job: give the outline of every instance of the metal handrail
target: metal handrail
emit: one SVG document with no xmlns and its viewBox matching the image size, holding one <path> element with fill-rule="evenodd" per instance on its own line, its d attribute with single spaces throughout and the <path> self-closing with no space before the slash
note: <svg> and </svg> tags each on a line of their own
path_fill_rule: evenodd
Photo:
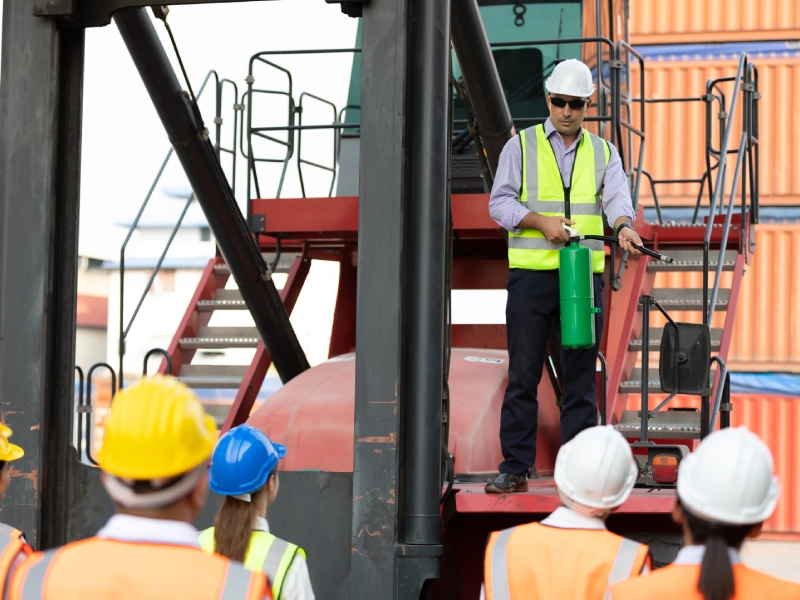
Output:
<svg viewBox="0 0 800 600">
<path fill-rule="evenodd" d="M 166 375 L 173 375 L 172 358 L 169 352 L 161 348 L 153 348 L 146 353 L 143 362 L 143 377 L 147 377 L 147 367 L 149 359 L 153 354 L 161 354 L 165 358 L 166 362 Z"/>
<path fill-rule="evenodd" d="M 306 160 L 302 158 L 302 134 L 304 129 L 302 128 L 303 110 L 304 106 L 303 102 L 306 97 L 311 98 L 332 108 L 333 112 L 334 124 L 337 124 L 337 109 L 335 104 L 325 99 L 308 92 L 302 92 L 299 97 L 298 106 L 299 120 L 298 124 L 301 128 L 297 132 L 297 167 L 303 199 L 306 195 L 302 169 L 302 163 L 330 172 L 332 176 L 328 197 L 332 195 L 336 177 L 336 166 L 338 163 L 338 137 L 339 129 L 333 128 L 333 166 L 330 167 Z"/>
<path fill-rule="evenodd" d="M 75 365 L 74 369 L 77 373 L 79 379 L 78 396 L 78 400 L 76 408 L 76 412 L 78 416 L 78 421 L 77 425 L 78 429 L 77 433 L 76 448 L 78 453 L 79 459 L 82 455 L 81 451 L 82 445 L 82 408 L 84 404 L 84 388 L 85 380 L 84 373 L 80 366 Z"/>
<path fill-rule="evenodd" d="M 719 376 L 719 381 L 721 385 L 717 385 L 717 390 L 715 396 L 714 404 L 711 410 L 711 418 L 708 433 L 713 433 L 716 427 L 717 419 L 720 411 L 722 396 L 726 393 L 726 388 L 729 395 L 729 385 L 725 385 L 729 380 L 729 375 L 726 363 L 721 357 L 716 356 L 711 359 L 720 365 L 721 369 Z"/>
<path fill-rule="evenodd" d="M 709 253 L 710 241 L 716 215 L 717 204 L 724 187 L 724 180 L 727 169 L 727 160 L 728 148 L 732 133 L 733 119 L 728 116 L 724 134 L 720 143 L 720 164 L 711 198 L 703 245 L 703 321 L 704 325 L 710 325 L 714 310 L 713 302 L 709 308 L 708 287 L 709 265 Z M 738 104 L 740 87 L 748 62 L 746 53 L 741 53 L 739 59 L 733 94 L 728 114 L 733 116 Z M 720 248 L 720 255 L 718 269 L 722 264 L 730 221 L 732 207 L 729 203 L 729 209 L 723 234 L 724 243 Z M 741 168 L 742 155 L 744 151 L 740 142 L 734 185 L 732 189 L 731 198 L 733 198 L 738 181 Z M 719 286 L 720 277 L 717 275 L 712 296 L 715 301 Z M 746 131 L 742 131 L 743 141 L 746 137 Z M 742 228 L 746 225 L 742 223 Z"/>
<path fill-rule="evenodd" d="M 116 375 L 113 369 L 108 363 L 102 362 L 98 362 L 88 369 L 86 379 L 85 410 L 80 410 L 80 414 L 87 414 L 86 439 L 86 454 L 89 461 L 97 467 L 98 463 L 91 454 L 92 432 L 94 424 L 91 417 L 92 413 L 92 375 L 97 368 L 107 368 L 111 375 L 111 391 L 112 401 L 117 389 L 117 380 Z"/>
<path fill-rule="evenodd" d="M 123 383 L 124 367 L 125 341 L 147 294 L 160 268 L 164 258 L 193 198 L 193 193 L 189 198 L 178 222 L 173 230 L 166 247 L 157 264 L 131 318 L 125 328 L 124 323 L 125 275 L 125 252 L 134 232 L 137 228 L 140 220 L 165 169 L 173 154 L 173 148 L 170 148 L 163 161 L 134 220 L 131 225 L 120 249 L 120 300 L 118 354 L 119 358 L 119 373 L 120 387 Z M 215 70 L 210 70 L 203 81 L 197 93 L 198 101 L 212 76 L 216 83 L 216 98 L 215 123 L 217 123 L 217 140 L 215 148 L 219 155 L 219 137 L 222 123 L 221 118 L 221 99 L 220 80 L 219 76 Z"/>
<path fill-rule="evenodd" d="M 337 48 L 331 49 L 262 51 L 252 55 L 249 61 L 248 76 L 246 80 L 248 84 L 247 96 L 247 149 L 240 149 L 248 162 L 247 192 L 248 204 L 247 211 L 248 221 L 252 214 L 250 199 L 254 197 L 251 192 L 254 186 L 257 197 L 261 197 L 260 186 L 258 180 L 257 163 L 283 163 L 276 196 L 278 199 L 282 191 L 288 166 L 294 154 L 295 140 L 294 131 L 334 129 L 334 175 L 329 195 L 332 194 L 335 177 L 335 167 L 338 162 L 337 144 L 340 130 L 358 128 L 361 124 L 340 123 L 334 105 L 328 101 L 312 94 L 303 91 L 297 106 L 294 101 L 294 90 L 293 81 L 290 71 L 264 57 L 291 55 L 308 55 L 354 53 L 360 53 L 362 48 Z M 287 126 L 253 127 L 253 94 L 269 94 L 286 96 L 288 100 Z M 307 95 L 333 106 L 334 112 L 334 120 L 333 124 L 313 125 L 302 125 L 302 99 Z M 253 88 L 255 78 L 253 74 L 256 63 L 262 63 L 284 73 L 287 78 L 288 90 L 274 90 Z M 266 158 L 257 158 L 254 153 L 252 139 L 254 135 L 285 147 L 286 152 L 283 158 L 276 159 Z M 298 170 L 302 189 L 305 196 L 301 165 L 311 162 L 298 158 Z M 285 141 L 266 134 L 269 132 L 284 132 L 288 134 Z M 300 115 L 300 124 L 295 124 L 295 115 Z M 313 166 L 329 170 L 325 166 L 311 163 Z M 244 143 L 245 136 L 242 132 L 241 143 Z M 298 145 L 302 142 L 298 136 Z"/>
</svg>

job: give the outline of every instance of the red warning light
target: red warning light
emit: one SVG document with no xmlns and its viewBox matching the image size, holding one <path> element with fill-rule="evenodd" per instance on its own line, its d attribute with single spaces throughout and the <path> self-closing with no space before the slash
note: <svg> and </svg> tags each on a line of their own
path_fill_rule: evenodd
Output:
<svg viewBox="0 0 800 600">
<path fill-rule="evenodd" d="M 673 484 L 677 481 L 678 469 L 678 458 L 673 455 L 661 454 L 654 457 L 652 461 L 652 466 L 653 480 L 658 483 L 667 484 Z"/>
</svg>

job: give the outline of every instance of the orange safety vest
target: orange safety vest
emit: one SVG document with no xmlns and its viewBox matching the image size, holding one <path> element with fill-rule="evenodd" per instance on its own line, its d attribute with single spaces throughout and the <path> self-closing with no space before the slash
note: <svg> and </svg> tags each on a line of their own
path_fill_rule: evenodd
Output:
<svg viewBox="0 0 800 600">
<path fill-rule="evenodd" d="M 24 541 L 24 537 L 21 531 L 10 526 L 0 523 L 0 598 L 3 595 L 11 566 L 16 558 L 20 553 L 28 555 L 33 554 L 33 549 Z"/>
<path fill-rule="evenodd" d="M 704 600 L 697 588 L 700 572 L 700 565 L 673 564 L 643 576 L 619 583 L 610 588 L 609 597 L 614 600 L 626 600 L 657 599 Z M 735 592 L 731 600 L 800 600 L 800 584 L 781 580 L 747 567 L 742 564 L 733 565 Z"/>
<path fill-rule="evenodd" d="M 264 573 L 246 570 L 243 565 L 218 555 L 209 555 L 198 547 L 120 541 L 95 537 L 43 552 L 35 553 L 18 568 L 12 576 L 9 591 L 9 600 L 77 600 L 81 599 L 150 600 L 169 598 L 190 598 L 200 600 L 260 600 L 271 597 Z"/>
<path fill-rule="evenodd" d="M 520 600 L 547 599 L 602 600 L 609 584 L 640 574 L 648 559 L 648 547 L 604 530 L 566 529 L 531 523 L 491 534 L 486 552 L 484 577 L 486 600 Z"/>
</svg>

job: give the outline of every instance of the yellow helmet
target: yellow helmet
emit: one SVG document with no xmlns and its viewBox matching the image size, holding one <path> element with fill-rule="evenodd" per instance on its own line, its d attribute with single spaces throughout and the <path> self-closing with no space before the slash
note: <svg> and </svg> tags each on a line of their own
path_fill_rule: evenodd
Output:
<svg viewBox="0 0 800 600">
<path fill-rule="evenodd" d="M 10 427 L 0 423 L 0 461 L 4 461 L 8 462 L 16 460 L 24 456 L 24 452 L 22 448 L 9 442 L 8 439 L 13 433 Z"/>
<path fill-rule="evenodd" d="M 176 477 L 198 466 L 210 457 L 217 439 L 217 430 L 213 419 L 205 413 L 199 400 L 189 388 L 172 377 L 156 376 L 143 379 L 138 383 L 119 392 L 113 400 L 106 426 L 103 444 L 98 456 L 99 465 L 105 471 L 117 477 L 139 480 L 147 480 Z"/>
</svg>

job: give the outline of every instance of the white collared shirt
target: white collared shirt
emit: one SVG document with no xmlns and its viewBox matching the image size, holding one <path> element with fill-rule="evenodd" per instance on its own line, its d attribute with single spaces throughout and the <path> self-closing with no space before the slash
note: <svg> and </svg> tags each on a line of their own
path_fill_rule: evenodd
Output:
<svg viewBox="0 0 800 600">
<path fill-rule="evenodd" d="M 703 560 L 706 549 L 706 545 L 693 545 L 687 546 L 680 549 L 675 559 L 672 563 L 674 565 L 701 565 Z M 741 563 L 741 559 L 738 552 L 735 548 L 728 547 L 728 553 L 732 565 Z"/>
<path fill-rule="evenodd" d="M 291 564 L 286 574 L 281 591 L 281 597 L 285 600 L 314 600 L 315 598 L 310 579 L 307 563 L 303 556 L 297 554 Z M 257 515 L 255 530 L 270 533 L 267 520 Z"/>
<path fill-rule="evenodd" d="M 601 519 L 596 517 L 590 517 L 582 515 L 565 506 L 562 506 L 557 509 L 541 522 L 542 525 L 564 529 L 606 530 L 605 522 Z"/>
<path fill-rule="evenodd" d="M 120 514 L 116 514 L 97 532 L 97 537 L 122 541 L 199 547 L 198 532 L 192 524 L 181 521 L 154 519 Z"/>
</svg>

